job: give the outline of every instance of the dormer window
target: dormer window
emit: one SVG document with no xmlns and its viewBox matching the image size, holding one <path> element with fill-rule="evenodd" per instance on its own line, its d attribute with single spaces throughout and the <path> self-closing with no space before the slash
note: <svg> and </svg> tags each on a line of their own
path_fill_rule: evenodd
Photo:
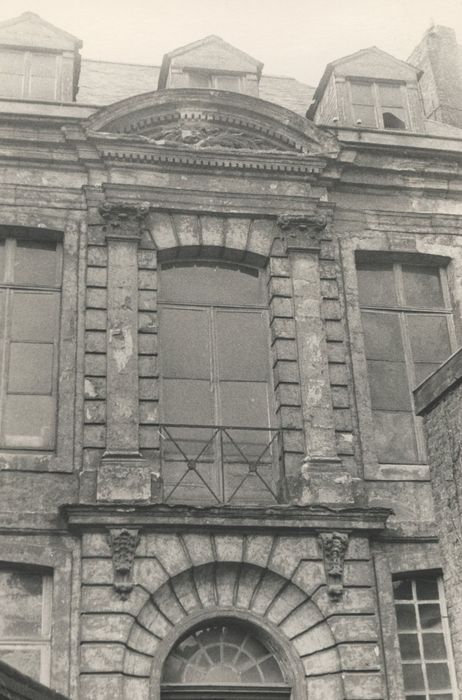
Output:
<svg viewBox="0 0 462 700">
<path fill-rule="evenodd" d="M 405 96 L 403 92 L 404 88 L 401 84 L 384 82 L 350 81 L 351 101 L 353 113 L 354 123 L 366 127 L 404 130 L 408 128 L 408 119 L 405 107 Z"/>
<path fill-rule="evenodd" d="M 57 55 L 51 53 L 10 50 L 2 50 L 0 54 L 0 96 L 8 98 L 24 98 L 44 100 L 56 100 L 57 74 Z"/>
<path fill-rule="evenodd" d="M 213 73 L 202 71 L 188 71 L 189 86 L 195 88 L 201 88 L 222 90 L 236 92 L 241 92 L 241 75 L 230 73 Z"/>
</svg>

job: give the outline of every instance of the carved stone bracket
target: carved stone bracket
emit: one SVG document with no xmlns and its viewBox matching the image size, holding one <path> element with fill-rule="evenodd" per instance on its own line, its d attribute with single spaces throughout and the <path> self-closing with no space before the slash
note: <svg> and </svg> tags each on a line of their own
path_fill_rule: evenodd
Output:
<svg viewBox="0 0 462 700">
<path fill-rule="evenodd" d="M 335 532 L 322 532 L 319 536 L 319 540 L 323 555 L 329 597 L 335 601 L 339 600 L 343 593 L 343 582 L 344 560 L 345 554 L 348 544 L 348 533 Z"/>
<path fill-rule="evenodd" d="M 143 231 L 145 221 L 150 211 L 150 205 L 146 202 L 124 202 L 110 203 L 106 202 L 99 207 L 99 213 L 105 222 L 106 228 L 106 238 L 128 240 L 132 239 L 139 240 Z"/>
<path fill-rule="evenodd" d="M 319 250 L 321 242 L 322 232 L 325 228 L 327 224 L 327 219 L 325 215 L 317 211 L 300 214 L 283 214 L 278 217 L 277 222 L 278 226 L 285 234 L 285 240 L 287 252 L 291 252 L 313 250 Z"/>
<path fill-rule="evenodd" d="M 129 596 L 134 586 L 132 575 L 134 558 L 139 541 L 139 533 L 138 529 L 110 529 L 110 538 L 112 551 L 113 569 L 113 587 L 122 600 L 126 600 Z"/>
</svg>

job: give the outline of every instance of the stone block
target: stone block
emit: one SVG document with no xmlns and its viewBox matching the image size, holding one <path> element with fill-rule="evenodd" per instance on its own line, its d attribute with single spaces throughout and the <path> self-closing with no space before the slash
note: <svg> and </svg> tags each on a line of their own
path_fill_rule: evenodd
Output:
<svg viewBox="0 0 462 700">
<path fill-rule="evenodd" d="M 247 242 L 249 234 L 250 222 L 248 218 L 233 217 L 227 220 L 226 229 L 226 247 L 232 250 L 241 251 L 245 251 L 247 246 Z"/>
<path fill-rule="evenodd" d="M 297 636 L 292 641 L 293 644 L 298 653 L 302 656 L 312 655 L 319 651 L 331 648 L 335 646 L 335 640 L 331 631 L 326 623 L 321 623 Z"/>
<path fill-rule="evenodd" d="M 266 615 L 269 620 L 275 624 L 279 625 L 286 617 L 306 599 L 306 595 L 294 585 L 289 585 L 288 587 L 281 591 L 279 595 L 275 598 L 270 606 L 266 611 Z"/>
<path fill-rule="evenodd" d="M 110 558 L 112 555 L 109 538 L 107 533 L 90 533 L 84 532 L 82 535 L 82 557 L 105 557 Z"/>
<path fill-rule="evenodd" d="M 237 607 L 248 609 L 250 605 L 254 592 L 262 577 L 263 571 L 256 567 L 250 566 L 242 569 L 240 575 L 235 599 Z"/>
<path fill-rule="evenodd" d="M 159 639 L 163 639 L 165 636 L 172 628 L 170 621 L 150 602 L 144 606 L 137 618 L 138 621 L 145 629 L 150 631 L 153 635 Z"/>
<path fill-rule="evenodd" d="M 152 663 L 152 658 L 127 648 L 124 660 L 124 673 L 128 675 L 145 677 L 149 677 Z"/>
<path fill-rule="evenodd" d="M 380 650 L 377 643 L 352 643 L 348 644 L 339 644 L 338 649 L 343 671 L 362 671 L 379 670 L 380 666 Z"/>
<path fill-rule="evenodd" d="M 204 216 L 200 216 L 200 225 L 201 241 L 202 245 L 213 248 L 223 249 L 225 237 L 225 223 L 226 219 L 224 217 Z"/>
<path fill-rule="evenodd" d="M 84 382 L 84 395 L 85 399 L 106 399 L 106 379 L 98 377 L 87 377 Z"/>
<path fill-rule="evenodd" d="M 215 571 L 216 588 L 218 604 L 219 607 L 232 607 L 234 603 L 234 599 L 235 591 L 240 570 L 238 565 L 236 564 L 227 563 L 227 564 L 218 565 Z"/>
<path fill-rule="evenodd" d="M 180 539 L 177 535 L 169 533 L 147 533 L 144 538 L 145 546 L 145 556 L 150 557 L 156 557 L 166 572 L 172 576 L 190 568 L 191 564 Z"/>
<path fill-rule="evenodd" d="M 214 565 L 210 564 L 211 565 L 206 565 L 193 569 L 193 573 L 196 586 L 201 602 L 204 608 L 210 608 L 216 606 L 217 602 L 217 597 L 215 581 Z"/>
<path fill-rule="evenodd" d="M 273 221 L 266 219 L 256 219 L 252 221 L 252 225 L 250 231 L 249 241 L 247 247 L 248 251 L 256 254 L 266 259 L 270 254 L 273 242 Z"/>
<path fill-rule="evenodd" d="M 301 561 L 292 577 L 292 581 L 300 588 L 310 596 L 321 586 L 325 584 L 326 580 L 325 575 L 324 566 L 322 562 L 306 561 Z"/>
<path fill-rule="evenodd" d="M 283 576 L 290 579 L 297 568 L 302 559 L 320 560 L 320 555 L 315 537 L 308 537 L 280 536 L 277 540 L 271 555 L 269 564 L 269 568 Z"/>
<path fill-rule="evenodd" d="M 168 584 L 165 584 L 156 591 L 153 596 L 153 600 L 155 604 L 161 611 L 173 624 L 177 624 L 184 618 L 186 613 L 174 595 Z"/>
<path fill-rule="evenodd" d="M 296 336 L 295 325 L 295 321 L 291 318 L 285 318 L 273 317 L 270 325 L 271 333 L 273 340 L 280 339 L 278 338 L 287 339 L 294 339 Z"/>
<path fill-rule="evenodd" d="M 133 623 L 133 616 L 126 614 L 109 614 L 103 613 L 101 614 L 91 613 L 81 615 L 81 640 L 88 642 L 115 642 L 126 643 Z"/>
<path fill-rule="evenodd" d="M 122 675 L 100 674 L 82 674 L 80 678 L 80 696 L 86 700 L 112 700 L 123 697 L 123 679 Z"/>
<path fill-rule="evenodd" d="M 176 576 L 171 580 L 171 584 L 177 598 L 184 610 L 188 613 L 201 608 L 201 602 L 195 587 L 194 581 L 191 569 Z"/>
<path fill-rule="evenodd" d="M 125 465 L 122 461 L 110 460 L 112 462 L 102 463 L 98 469 L 97 488 L 97 499 L 101 502 L 146 502 L 150 500 L 151 496 L 151 470 L 148 464 L 138 463 Z"/>
<path fill-rule="evenodd" d="M 377 672 L 373 673 L 352 673 L 344 672 L 343 677 L 345 696 L 345 700 L 381 700 L 386 697 L 383 686 L 381 674 Z"/>
<path fill-rule="evenodd" d="M 346 642 L 351 641 L 356 642 L 377 641 L 377 621 L 374 615 L 349 615 L 347 616 L 335 615 L 330 617 L 328 623 L 332 631 L 333 636 L 337 642 Z"/>
<path fill-rule="evenodd" d="M 373 614 L 375 611 L 375 600 L 373 591 L 368 588 L 345 588 L 339 601 L 333 601 L 329 596 L 326 588 L 322 588 L 314 594 L 313 599 L 321 612 L 326 617 L 335 614 Z"/>
<path fill-rule="evenodd" d="M 139 412 L 140 410 L 139 418 L 140 424 L 147 425 L 158 425 L 159 421 L 159 405 L 158 401 L 148 401 L 144 400 L 139 402 Z"/>
<path fill-rule="evenodd" d="M 178 246 L 178 239 L 174 231 L 172 219 L 170 215 L 158 212 L 156 212 L 151 214 L 151 235 L 155 244 L 159 250 L 174 248 Z"/>
<path fill-rule="evenodd" d="M 339 658 L 336 648 L 320 651 L 302 659 L 302 663 L 307 676 L 316 675 L 316 676 L 337 673 L 341 670 Z"/>
<path fill-rule="evenodd" d="M 87 309 L 85 317 L 85 326 L 87 330 L 106 330 L 107 324 L 107 313 L 105 310 L 91 309 Z"/>
<path fill-rule="evenodd" d="M 98 355 L 86 353 L 85 358 L 85 374 L 88 376 L 94 376 L 105 377 L 107 369 L 107 362 L 105 354 Z"/>
<path fill-rule="evenodd" d="M 138 269 L 138 286 L 139 290 L 157 290 L 157 275 L 150 270 Z"/>
<path fill-rule="evenodd" d="M 154 557 L 150 556 L 146 558 L 137 556 L 133 565 L 133 578 L 136 583 L 144 588 L 148 592 L 153 593 L 165 583 L 168 579 L 168 574 L 165 570 Z M 143 539 L 142 537 L 137 554 L 145 553 L 143 546 Z"/>
<path fill-rule="evenodd" d="M 278 597 L 282 589 L 286 583 L 286 579 L 270 571 L 266 571 L 252 600 L 252 610 L 255 614 L 264 616 L 267 610 Z"/>
<path fill-rule="evenodd" d="M 103 584 L 112 585 L 113 579 L 113 568 L 112 559 L 82 559 L 82 584 Z"/>
<path fill-rule="evenodd" d="M 107 266 L 107 246 L 95 246 L 89 245 L 87 252 L 87 262 L 88 266 L 103 267 L 103 268 Z"/>
<path fill-rule="evenodd" d="M 342 679 L 340 674 L 334 674 L 332 675 L 307 678 L 307 697 L 311 700 L 344 700 L 343 687 Z"/>
<path fill-rule="evenodd" d="M 159 640 L 145 629 L 134 622 L 132 626 L 128 640 L 128 646 L 143 653 L 153 655 L 158 648 Z"/>
<path fill-rule="evenodd" d="M 157 253 L 155 250 L 144 248 L 138 248 L 138 266 L 140 270 L 144 269 L 151 270 L 155 270 L 157 267 Z"/>
<path fill-rule="evenodd" d="M 124 601 L 116 591 L 112 585 L 108 586 L 100 585 L 84 585 L 82 588 L 81 608 L 83 612 L 92 612 L 127 613 L 136 616 L 145 604 L 150 594 L 145 589 L 135 585 L 129 596 Z"/>
<path fill-rule="evenodd" d="M 157 292 L 152 290 L 140 290 L 138 296 L 138 305 L 139 311 L 151 312 L 155 312 L 157 309 Z"/>
<path fill-rule="evenodd" d="M 81 663 L 80 668 L 82 673 L 119 673 L 123 671 L 123 660 L 126 647 L 122 644 L 102 644 L 82 643 L 80 650 L 80 657 Z"/>
<path fill-rule="evenodd" d="M 289 319 L 294 317 L 294 309 L 293 302 L 291 298 L 283 297 L 273 297 L 270 307 L 270 311 L 272 318 L 289 318 Z"/>
<path fill-rule="evenodd" d="M 107 293 L 106 289 L 97 288 L 91 287 L 93 288 L 87 288 L 86 297 L 86 304 L 87 308 L 92 309 L 107 309 Z"/>
<path fill-rule="evenodd" d="M 88 287 L 106 288 L 107 284 L 107 267 L 90 267 L 90 265 L 87 269 L 87 283 Z"/>
<path fill-rule="evenodd" d="M 126 677 L 124 680 L 124 685 L 125 697 L 134 700 L 149 700 L 150 696 L 150 682 L 148 678 L 134 678 Z"/>
<path fill-rule="evenodd" d="M 320 623 L 323 621 L 323 616 L 315 605 L 310 601 L 306 601 L 306 602 L 293 611 L 280 625 L 280 629 L 291 639 Z"/>
<path fill-rule="evenodd" d="M 212 546 L 211 536 L 207 533 L 185 533 L 182 537 L 185 546 L 192 563 L 196 567 L 213 561 L 215 559 Z"/>
</svg>

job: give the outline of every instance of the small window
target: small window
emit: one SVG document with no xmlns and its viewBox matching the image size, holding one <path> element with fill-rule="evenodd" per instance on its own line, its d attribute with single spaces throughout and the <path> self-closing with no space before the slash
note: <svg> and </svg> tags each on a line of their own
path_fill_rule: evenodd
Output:
<svg viewBox="0 0 462 700">
<path fill-rule="evenodd" d="M 452 316 L 444 269 L 430 266 L 399 263 L 367 263 L 358 264 L 358 285 L 364 336 L 371 404 L 373 415 L 377 456 L 380 463 L 417 463 L 425 460 L 424 440 L 421 433 L 420 420 L 414 416 L 412 390 L 444 362 L 451 353 L 454 345 Z"/>
<path fill-rule="evenodd" d="M 207 71 L 200 71 L 192 70 L 188 72 L 188 78 L 189 86 L 193 88 L 199 88 L 206 89 L 211 88 L 221 90 L 237 92 L 241 92 L 241 79 L 239 75 L 231 74 L 214 74 Z"/>
<path fill-rule="evenodd" d="M 0 97 L 11 98 L 23 98 L 45 100 L 56 100 L 58 58 L 57 54 L 30 51 L 8 50 L 1 50 L 0 55 Z"/>
<path fill-rule="evenodd" d="M 407 121 L 401 85 L 389 83 L 351 81 L 350 85 L 352 104 L 355 122 L 361 121 L 361 126 L 366 127 L 403 130 L 407 128 Z"/>
<path fill-rule="evenodd" d="M 50 677 L 51 615 L 51 600 L 52 588 L 51 577 L 35 571 L 11 568 L 0 568 L 0 659 L 21 672 L 45 684 L 49 683 Z"/>
<path fill-rule="evenodd" d="M 55 435 L 60 303 L 61 271 L 61 246 L 55 242 L 34 241 L 12 238 L 0 239 L 0 343 L 2 350 L 0 357 L 0 448 L 13 449 L 53 450 L 55 446 Z"/>
<path fill-rule="evenodd" d="M 410 700 L 450 700 L 454 699 L 455 680 L 442 579 L 434 574 L 415 578 L 401 578 L 394 581 L 394 598 L 405 693 L 405 697 Z"/>
</svg>

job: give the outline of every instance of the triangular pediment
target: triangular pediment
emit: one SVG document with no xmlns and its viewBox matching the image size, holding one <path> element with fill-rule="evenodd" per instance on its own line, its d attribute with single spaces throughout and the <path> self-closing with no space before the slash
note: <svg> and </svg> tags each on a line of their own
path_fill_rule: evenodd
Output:
<svg viewBox="0 0 462 700">
<path fill-rule="evenodd" d="M 334 69 L 336 75 L 341 75 L 359 77 L 363 77 L 373 79 L 385 79 L 409 81 L 415 81 L 418 77 L 420 71 L 410 64 L 396 58 L 390 54 L 374 46 L 361 50 L 351 55 L 333 61 L 331 65 Z"/>
<path fill-rule="evenodd" d="M 125 100 L 98 111 L 88 119 L 87 126 L 90 131 L 119 137 L 125 141 L 131 138 L 158 148 L 175 148 L 187 150 L 276 152 L 296 154 L 332 156 L 337 154 L 339 149 L 336 139 L 304 118 L 279 106 L 253 97 L 212 90 L 174 89 L 149 93 Z"/>
<path fill-rule="evenodd" d="M 220 36 L 212 35 L 201 40 L 194 42 L 168 53 L 166 56 L 173 65 L 185 67 L 202 68 L 209 70 L 222 70 L 224 69 L 237 72 L 253 72 L 259 69 L 262 64 L 258 61 L 239 49 L 226 42 Z"/>
<path fill-rule="evenodd" d="M 73 51 L 82 45 L 81 40 L 44 20 L 38 15 L 32 12 L 25 12 L 19 16 L 0 23 L 0 46 L 11 46 L 25 48 L 36 48 L 66 51 L 66 50 Z"/>
</svg>

